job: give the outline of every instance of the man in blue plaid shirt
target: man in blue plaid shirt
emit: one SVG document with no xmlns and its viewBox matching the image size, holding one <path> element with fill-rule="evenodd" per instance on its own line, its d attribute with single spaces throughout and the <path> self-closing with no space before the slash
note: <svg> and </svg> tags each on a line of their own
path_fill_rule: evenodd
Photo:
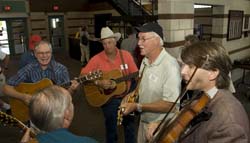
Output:
<svg viewBox="0 0 250 143">
<path fill-rule="evenodd" d="M 62 85 L 71 82 L 71 86 L 68 89 L 71 94 L 73 93 L 73 92 L 77 87 L 79 85 L 76 80 L 74 80 L 70 81 L 68 69 L 63 65 L 55 61 L 52 57 L 52 48 L 50 43 L 46 41 L 40 41 L 35 47 L 34 53 L 37 60 L 23 67 L 18 71 L 16 75 L 12 76 L 3 87 L 3 92 L 7 95 L 18 99 L 28 104 L 31 97 L 31 96 L 25 93 L 18 92 L 14 87 L 18 85 L 22 82 L 29 83 L 34 83 L 46 78 L 50 79 L 54 84 L 58 85 Z"/>
</svg>

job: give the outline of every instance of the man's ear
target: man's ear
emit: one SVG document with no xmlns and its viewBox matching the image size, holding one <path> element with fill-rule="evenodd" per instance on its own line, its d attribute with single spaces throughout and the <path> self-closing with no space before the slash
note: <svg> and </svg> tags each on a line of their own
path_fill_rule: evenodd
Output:
<svg viewBox="0 0 250 143">
<path fill-rule="evenodd" d="M 219 73 L 219 70 L 217 69 L 215 70 L 213 70 L 209 71 L 209 79 L 210 81 L 214 80 L 218 77 Z"/>
<path fill-rule="evenodd" d="M 66 128 L 68 128 L 70 126 L 72 119 L 72 117 L 70 117 L 70 110 L 68 109 L 66 109 L 64 113 L 63 127 Z"/>
<path fill-rule="evenodd" d="M 37 55 L 35 51 L 33 51 L 34 55 L 36 58 L 37 60 Z"/>
</svg>

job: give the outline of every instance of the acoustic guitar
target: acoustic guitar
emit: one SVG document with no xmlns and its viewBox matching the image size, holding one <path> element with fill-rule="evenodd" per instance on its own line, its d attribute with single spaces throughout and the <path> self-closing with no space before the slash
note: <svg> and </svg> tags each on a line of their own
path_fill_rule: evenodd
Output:
<svg viewBox="0 0 250 143">
<path fill-rule="evenodd" d="M 86 84 L 82 87 L 84 87 L 85 95 L 87 100 L 90 105 L 95 107 L 99 107 L 103 105 L 107 102 L 108 102 L 110 98 L 116 95 L 120 95 L 125 93 L 127 90 L 126 81 L 132 78 L 133 78 L 137 77 L 139 73 L 137 72 L 132 73 L 124 76 L 120 70 L 112 70 L 112 71 L 105 73 L 103 73 L 103 75 L 102 79 L 106 79 L 115 81 L 116 83 L 116 88 L 110 90 L 106 90 L 97 86 L 94 84 Z"/>
<path fill-rule="evenodd" d="M 0 124 L 5 125 L 3 126 L 18 127 L 20 129 L 21 129 L 22 132 L 25 132 L 28 128 L 28 126 L 27 126 L 19 120 L 12 116 L 5 113 L 1 111 L 0 112 Z M 32 130 L 30 130 L 30 137 L 32 137 L 32 139 L 31 139 L 26 143 L 38 143 L 38 140 L 35 138 L 37 134 Z"/>
<path fill-rule="evenodd" d="M 16 118 L 1 111 L 0 112 L 0 123 L 5 126 L 13 127 L 17 127 L 21 129 L 22 131 L 26 131 L 27 128 L 28 130 L 28 127 L 26 125 Z M 30 134 L 31 135 L 29 136 L 34 137 L 36 136 L 36 132 L 35 134 L 31 129 Z"/>
<path fill-rule="evenodd" d="M 15 88 L 18 92 L 25 93 L 31 95 L 40 90 L 50 86 L 54 84 L 53 83 L 50 79 L 45 78 L 35 83 L 21 83 L 17 86 Z M 23 122 L 25 122 L 30 119 L 28 114 L 29 113 L 27 105 L 23 102 L 19 100 L 14 98 L 10 98 L 10 103 L 11 107 L 12 115 L 18 119 Z M 80 84 L 87 82 L 90 82 L 103 76 L 101 71 L 95 71 L 83 76 L 76 79 Z M 65 88 L 69 87 L 71 84 L 70 82 L 62 85 L 59 85 Z"/>
</svg>

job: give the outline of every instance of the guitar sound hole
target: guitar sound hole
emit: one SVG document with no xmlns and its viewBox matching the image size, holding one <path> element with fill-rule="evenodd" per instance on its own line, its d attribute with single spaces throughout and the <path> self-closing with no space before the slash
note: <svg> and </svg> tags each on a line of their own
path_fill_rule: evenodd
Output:
<svg viewBox="0 0 250 143">
<path fill-rule="evenodd" d="M 109 95 L 110 94 L 118 88 L 116 87 L 113 89 L 105 89 L 104 92 L 105 95 Z"/>
</svg>

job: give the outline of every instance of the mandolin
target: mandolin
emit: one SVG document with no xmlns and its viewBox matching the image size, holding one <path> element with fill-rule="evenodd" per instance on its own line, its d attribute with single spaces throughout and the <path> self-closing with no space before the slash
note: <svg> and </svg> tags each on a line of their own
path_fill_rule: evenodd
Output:
<svg viewBox="0 0 250 143">
<path fill-rule="evenodd" d="M 138 92 L 137 94 L 136 90 L 135 90 L 131 92 L 127 95 L 126 94 L 127 98 L 126 102 L 129 103 L 134 103 L 138 97 Z M 122 125 L 123 120 L 123 116 L 124 108 L 123 107 L 119 107 L 118 111 L 117 112 L 117 125 Z M 130 115 L 135 115 L 133 113 Z"/>
<path fill-rule="evenodd" d="M 141 77 L 139 77 L 135 90 L 134 90 L 127 95 L 125 96 L 127 97 L 125 102 L 128 103 L 134 103 L 138 100 L 139 96 L 139 88 L 143 74 L 146 66 L 143 67 L 145 68 L 143 68 Z M 123 115 L 124 109 L 123 107 L 119 107 L 118 111 L 117 112 L 117 125 L 122 125 L 123 119 Z M 129 114 L 133 116 L 134 114 L 135 116 L 134 111 L 133 113 Z"/>
</svg>

